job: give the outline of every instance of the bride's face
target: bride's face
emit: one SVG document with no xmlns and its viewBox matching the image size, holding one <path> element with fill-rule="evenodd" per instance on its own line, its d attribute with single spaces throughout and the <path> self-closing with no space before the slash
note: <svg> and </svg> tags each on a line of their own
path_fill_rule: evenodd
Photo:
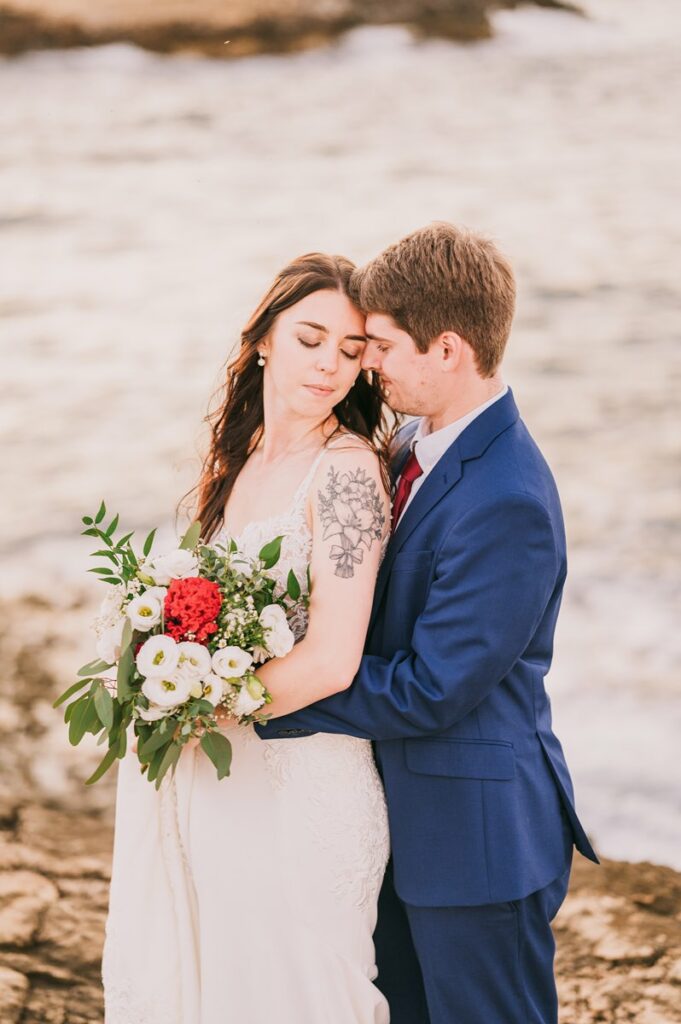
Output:
<svg viewBox="0 0 681 1024">
<path fill-rule="evenodd" d="M 323 421 L 350 390 L 361 370 L 361 359 L 366 345 L 364 316 L 340 291 L 322 290 L 313 293 L 281 313 L 276 320 L 269 337 L 258 347 L 266 355 L 265 378 L 265 394 L 273 397 L 278 405 L 298 415 Z"/>
</svg>

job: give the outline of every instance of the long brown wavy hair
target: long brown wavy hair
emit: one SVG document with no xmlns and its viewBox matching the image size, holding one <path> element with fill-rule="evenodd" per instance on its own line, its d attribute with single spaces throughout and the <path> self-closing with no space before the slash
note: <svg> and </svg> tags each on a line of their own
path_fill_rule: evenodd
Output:
<svg viewBox="0 0 681 1024">
<path fill-rule="evenodd" d="M 200 520 L 202 540 L 206 542 L 221 528 L 225 507 L 239 473 L 261 438 L 264 430 L 263 387 L 263 371 L 258 365 L 258 345 L 270 332 L 279 314 L 312 293 L 322 290 L 337 290 L 350 297 L 350 282 L 355 266 L 345 257 L 313 252 L 295 259 L 279 272 L 242 331 L 240 351 L 227 366 L 225 382 L 213 398 L 216 408 L 204 418 L 210 429 L 210 443 L 197 486 L 185 498 L 196 495 L 196 512 L 194 518 Z M 342 430 L 351 431 L 365 438 L 380 457 L 384 484 L 388 487 L 387 453 L 393 431 L 388 427 L 384 412 L 384 398 L 378 377 L 369 371 L 360 371 L 355 384 L 333 411 L 339 424 L 330 436 Z"/>
</svg>

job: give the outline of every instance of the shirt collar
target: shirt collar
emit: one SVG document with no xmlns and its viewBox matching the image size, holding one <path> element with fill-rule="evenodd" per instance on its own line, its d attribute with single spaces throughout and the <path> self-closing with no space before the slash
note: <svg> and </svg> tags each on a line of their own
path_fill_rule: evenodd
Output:
<svg viewBox="0 0 681 1024">
<path fill-rule="evenodd" d="M 411 450 L 415 453 L 424 474 L 429 471 L 472 421 L 490 406 L 505 396 L 509 388 L 505 386 L 501 392 L 486 402 L 472 410 L 464 416 L 436 431 L 428 432 L 428 417 L 423 417 L 420 421 L 411 443 Z"/>
</svg>

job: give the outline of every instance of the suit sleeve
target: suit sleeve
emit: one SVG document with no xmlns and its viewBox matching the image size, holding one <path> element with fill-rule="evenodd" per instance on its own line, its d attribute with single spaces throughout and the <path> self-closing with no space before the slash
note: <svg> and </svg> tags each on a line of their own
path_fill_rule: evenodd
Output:
<svg viewBox="0 0 681 1024">
<path fill-rule="evenodd" d="M 525 651 L 543 616 L 560 572 L 551 518 L 542 504 L 527 494 L 515 494 L 472 508 L 450 531 L 439 553 L 435 574 L 424 609 L 416 621 L 409 648 L 397 651 L 390 660 L 365 654 L 351 687 L 292 714 L 272 721 L 258 731 L 265 740 L 313 732 L 341 733 L 369 739 L 386 740 L 442 732 L 470 713 L 497 686 Z"/>
</svg>

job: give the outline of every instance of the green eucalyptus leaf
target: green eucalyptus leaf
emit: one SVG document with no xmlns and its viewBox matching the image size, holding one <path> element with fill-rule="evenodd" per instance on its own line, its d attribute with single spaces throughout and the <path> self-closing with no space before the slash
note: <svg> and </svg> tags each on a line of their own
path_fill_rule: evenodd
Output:
<svg viewBox="0 0 681 1024">
<path fill-rule="evenodd" d="M 95 735 L 99 732 L 103 724 L 100 720 L 96 704 L 96 694 L 88 698 L 87 708 L 83 723 L 85 732 Z"/>
<path fill-rule="evenodd" d="M 92 701 L 90 697 L 86 696 L 76 703 L 70 716 L 69 723 L 69 742 L 74 746 L 80 743 L 87 730 L 90 717 L 90 710 L 92 706 Z"/>
<path fill-rule="evenodd" d="M 283 535 L 277 537 L 263 547 L 259 553 L 259 557 L 264 563 L 265 569 L 271 569 L 279 560 L 281 552 L 281 544 L 283 539 Z"/>
<path fill-rule="evenodd" d="M 292 600 L 296 601 L 300 598 L 301 592 L 301 588 L 296 576 L 292 569 L 289 572 L 287 582 L 287 591 Z"/>
<path fill-rule="evenodd" d="M 53 704 L 53 708 L 57 708 L 91 681 L 89 677 L 85 679 L 79 680 L 71 686 L 58 697 Z"/>
<path fill-rule="evenodd" d="M 189 528 L 182 539 L 179 545 L 179 549 L 193 550 L 197 545 L 199 541 L 201 530 L 201 523 L 197 519 Z"/>
<path fill-rule="evenodd" d="M 117 746 L 111 746 L 95 771 L 85 782 L 86 785 L 91 785 L 100 779 L 116 760 L 118 756 Z"/>
<path fill-rule="evenodd" d="M 121 654 L 118 667 L 117 676 L 117 696 L 119 701 L 124 701 L 130 698 L 131 691 L 129 683 L 131 673 L 133 666 L 133 656 L 131 647 L 128 647 L 125 652 Z"/>
<path fill-rule="evenodd" d="M 162 733 L 158 730 L 152 732 L 150 736 L 145 740 L 138 744 L 138 754 L 141 760 L 151 760 L 151 755 L 168 743 L 169 737 L 166 733 Z"/>
<path fill-rule="evenodd" d="M 92 517 L 88 516 L 83 516 L 82 519 L 82 523 L 88 526 L 89 526 L 93 525 L 94 521 Z"/>
<path fill-rule="evenodd" d="M 149 764 L 147 775 L 148 781 L 153 781 L 156 777 L 165 753 L 167 746 L 165 746 L 158 749 L 153 755 Z"/>
<path fill-rule="evenodd" d="M 143 547 L 143 553 L 145 557 L 150 553 L 153 543 L 156 532 L 156 528 L 150 532 L 145 540 Z"/>
<path fill-rule="evenodd" d="M 94 702 L 98 717 L 102 724 L 108 732 L 112 727 L 114 722 L 113 709 L 113 701 L 111 695 L 102 682 L 95 692 L 94 698 Z"/>
<path fill-rule="evenodd" d="M 91 677 L 100 673 L 105 670 L 113 667 L 112 665 L 100 659 L 96 659 L 79 669 L 77 675 L 80 676 L 87 676 Z"/>
<path fill-rule="evenodd" d="M 132 640 L 133 633 L 132 624 L 129 618 L 126 616 L 125 622 L 123 628 L 121 637 L 120 656 L 122 657 L 130 647 Z"/>
<path fill-rule="evenodd" d="M 201 747 L 217 769 L 218 780 L 230 775 L 230 768 L 232 756 L 232 749 L 231 744 L 227 738 L 219 731 L 205 733 L 201 739 L 200 744 Z"/>
<path fill-rule="evenodd" d="M 102 500 L 98 511 L 95 517 L 95 523 L 99 524 L 103 519 L 106 513 L 106 507 L 104 501 Z"/>
<path fill-rule="evenodd" d="M 155 781 L 155 785 L 157 790 L 159 789 L 163 779 L 168 770 L 176 764 L 180 756 L 182 750 L 182 746 L 172 741 L 166 749 L 164 756 L 159 766 Z"/>
</svg>

